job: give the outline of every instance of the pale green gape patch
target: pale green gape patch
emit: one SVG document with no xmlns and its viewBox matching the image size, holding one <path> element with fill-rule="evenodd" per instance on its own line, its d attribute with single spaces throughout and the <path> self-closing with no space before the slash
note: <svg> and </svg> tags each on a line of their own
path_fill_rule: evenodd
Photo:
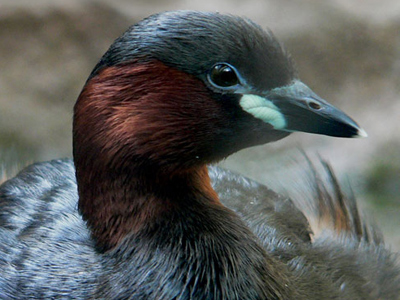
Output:
<svg viewBox="0 0 400 300">
<path fill-rule="evenodd" d="M 280 111 L 278 107 L 274 105 L 271 101 L 263 97 L 251 94 L 244 94 L 240 100 L 240 105 L 244 111 L 248 112 L 256 118 L 260 119 L 266 123 L 270 124 L 276 129 L 284 129 L 286 126 L 286 121 L 284 115 Z"/>
</svg>

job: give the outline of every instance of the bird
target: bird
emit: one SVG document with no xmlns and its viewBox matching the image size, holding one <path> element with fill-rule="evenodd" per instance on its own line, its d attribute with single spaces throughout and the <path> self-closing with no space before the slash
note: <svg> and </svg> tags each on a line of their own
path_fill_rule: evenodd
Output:
<svg viewBox="0 0 400 300">
<path fill-rule="evenodd" d="M 315 214 L 321 222 L 330 223 L 333 230 L 317 236 L 310 227 L 309 213 L 292 199 L 278 194 L 260 183 L 219 167 L 215 163 L 242 149 L 279 140 L 297 131 L 339 137 L 367 136 L 365 131 L 346 114 L 321 98 L 300 80 L 291 57 L 274 35 L 247 18 L 213 12 L 169 11 L 152 15 L 133 25 L 112 44 L 91 72 L 74 106 L 73 129 L 73 159 L 59 159 L 30 165 L 0 186 L 0 299 L 230 299 L 400 299 L 400 272 L 396 255 L 386 248 L 378 229 L 362 219 L 354 199 L 344 195 L 330 166 L 324 163 L 329 179 L 326 183 L 315 173 L 312 189 Z"/>
</svg>

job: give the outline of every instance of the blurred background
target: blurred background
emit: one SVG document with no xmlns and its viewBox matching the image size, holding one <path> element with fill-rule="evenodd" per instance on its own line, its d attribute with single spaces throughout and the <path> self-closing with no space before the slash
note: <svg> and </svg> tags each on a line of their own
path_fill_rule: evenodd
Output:
<svg viewBox="0 0 400 300">
<path fill-rule="evenodd" d="M 285 193 L 288 182 L 299 182 L 302 176 L 294 171 L 306 161 L 298 149 L 303 149 L 316 161 L 319 155 L 332 164 L 342 182 L 350 183 L 363 208 L 373 217 L 383 230 L 387 241 L 393 250 L 400 250 L 400 112 L 400 1 L 396 0 L 246 0 L 204 0 L 200 1 L 170 0 L 105 0 L 99 1 L 79 0 L 0 0 L 0 161 L 8 174 L 13 175 L 20 168 L 31 162 L 71 156 L 71 126 L 73 105 L 88 75 L 98 60 L 108 47 L 128 26 L 153 13 L 166 10 L 191 9 L 226 12 L 249 17 L 266 28 L 271 28 L 296 60 L 301 79 L 323 98 L 347 112 L 368 132 L 369 137 L 362 139 L 341 139 L 297 133 L 286 139 L 273 144 L 244 150 L 222 162 L 223 166 L 240 172 Z"/>
</svg>

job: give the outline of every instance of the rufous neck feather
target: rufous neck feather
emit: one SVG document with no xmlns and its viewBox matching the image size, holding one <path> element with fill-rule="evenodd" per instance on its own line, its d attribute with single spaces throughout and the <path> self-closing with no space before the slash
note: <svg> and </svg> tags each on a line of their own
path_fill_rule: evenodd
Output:
<svg viewBox="0 0 400 300">
<path fill-rule="evenodd" d="M 199 139 L 205 139 L 203 130 L 215 125 L 207 116 L 206 111 L 203 118 L 189 101 L 193 98 L 206 108 L 210 105 L 208 90 L 197 79 L 177 70 L 169 68 L 158 62 L 141 64 L 129 64 L 105 68 L 87 82 L 75 106 L 74 123 L 74 153 L 79 195 L 79 209 L 86 220 L 100 249 L 106 250 L 114 247 L 129 234 L 133 234 L 145 227 L 155 219 L 165 215 L 171 209 L 178 209 L 189 196 L 191 201 L 208 201 L 214 205 L 219 203 L 217 193 L 212 189 L 206 166 L 205 151 L 198 147 Z"/>
</svg>

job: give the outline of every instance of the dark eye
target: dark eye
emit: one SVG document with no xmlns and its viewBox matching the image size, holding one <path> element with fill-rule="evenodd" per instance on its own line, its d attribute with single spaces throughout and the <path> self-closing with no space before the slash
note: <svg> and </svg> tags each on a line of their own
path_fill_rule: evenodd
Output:
<svg viewBox="0 0 400 300">
<path fill-rule="evenodd" d="M 226 64 L 217 64 L 212 68 L 210 73 L 209 76 L 210 81 L 214 84 L 219 87 L 228 87 L 237 85 L 239 82 L 237 75 L 234 69 L 230 66 Z"/>
</svg>

